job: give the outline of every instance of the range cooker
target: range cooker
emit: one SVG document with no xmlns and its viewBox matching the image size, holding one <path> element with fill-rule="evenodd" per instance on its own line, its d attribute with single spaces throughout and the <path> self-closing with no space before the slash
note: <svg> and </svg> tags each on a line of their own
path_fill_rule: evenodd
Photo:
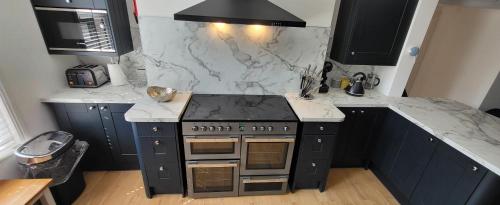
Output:
<svg viewBox="0 0 500 205">
<path fill-rule="evenodd" d="M 298 120 L 283 96 L 265 95 L 193 95 L 187 107 L 182 120 L 182 128 L 188 190 L 188 195 L 195 198 L 247 195 L 278 194 L 286 193 L 288 188 L 288 176 L 290 169 L 296 137 Z"/>
</svg>

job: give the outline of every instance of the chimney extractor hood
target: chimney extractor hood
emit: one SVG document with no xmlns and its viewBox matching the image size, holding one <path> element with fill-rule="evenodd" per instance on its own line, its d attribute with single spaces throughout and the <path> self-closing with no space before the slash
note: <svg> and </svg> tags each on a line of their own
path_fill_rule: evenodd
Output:
<svg viewBox="0 0 500 205">
<path fill-rule="evenodd" d="M 228 23 L 235 24 L 265 25 L 274 26 L 299 27 L 306 27 L 306 22 L 267 0 L 206 0 L 200 3 L 174 14 L 174 19 L 187 21 L 206 22 Z"/>
</svg>

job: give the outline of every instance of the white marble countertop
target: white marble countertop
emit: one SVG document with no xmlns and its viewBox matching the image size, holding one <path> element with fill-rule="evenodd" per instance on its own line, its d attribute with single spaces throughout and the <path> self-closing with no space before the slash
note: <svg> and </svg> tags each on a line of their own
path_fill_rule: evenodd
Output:
<svg viewBox="0 0 500 205">
<path fill-rule="evenodd" d="M 143 99 L 139 101 L 125 113 L 125 120 L 132 122 L 179 122 L 182 115 L 191 97 L 192 93 L 190 92 L 178 92 L 174 98 L 170 102 L 159 103 L 155 101 L 148 97 Z"/>
<path fill-rule="evenodd" d="M 337 89 L 333 89 L 327 94 L 315 94 L 314 99 L 306 102 L 299 102 L 296 93 L 289 93 L 285 95 L 299 118 L 305 121 L 321 121 L 321 117 L 328 121 L 335 121 L 339 116 L 334 112 L 322 112 L 331 107 L 387 107 L 396 112 L 459 151 L 492 171 L 500 176 L 500 119 L 458 102 L 451 100 L 432 98 L 412 98 L 390 97 L 385 96 L 374 91 L 367 91 L 365 97 L 354 97 L 346 94 L 341 90 Z M 312 109 L 317 109 L 317 111 L 308 112 Z"/>
</svg>

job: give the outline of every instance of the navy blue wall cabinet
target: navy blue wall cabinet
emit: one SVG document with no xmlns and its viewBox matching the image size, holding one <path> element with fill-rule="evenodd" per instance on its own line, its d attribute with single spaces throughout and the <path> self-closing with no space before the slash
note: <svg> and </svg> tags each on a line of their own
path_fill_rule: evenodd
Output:
<svg viewBox="0 0 500 205">
<path fill-rule="evenodd" d="M 125 121 L 124 114 L 132 105 L 128 104 L 91 104 L 69 103 L 52 103 L 51 106 L 55 114 L 58 123 L 61 130 L 71 133 L 78 139 L 86 141 L 90 144 L 88 152 L 84 155 L 83 164 L 83 170 L 121 170 L 138 169 L 139 167 L 132 131 L 131 123 Z"/>
<path fill-rule="evenodd" d="M 133 123 L 133 127 L 135 143 L 138 151 L 140 165 L 145 186 L 146 195 L 150 198 L 155 194 L 175 194 L 184 193 L 183 170 L 181 163 L 181 149 L 179 145 L 179 136 L 181 136 L 179 132 L 178 123 Z"/>
<path fill-rule="evenodd" d="M 292 191 L 296 189 L 318 188 L 321 192 L 325 190 L 333 153 L 333 149 L 335 145 L 335 141 L 337 137 L 339 125 L 338 123 L 330 123 L 317 122 L 313 123 L 302 123 L 303 130 L 300 137 L 300 141 L 296 155 L 296 162 L 294 167 L 291 172 L 293 177 L 291 185 Z"/>
<path fill-rule="evenodd" d="M 345 120 L 341 124 L 340 129 L 335 146 L 332 163 L 332 167 L 366 167 L 369 160 L 369 152 L 370 152 L 375 134 L 383 121 L 386 108 L 357 108 L 344 107 L 339 108 L 346 116 Z"/>
<path fill-rule="evenodd" d="M 339 12 L 331 52 L 331 58 L 343 64 L 366 65 L 396 65 L 415 11 L 419 0 L 341 0 Z"/>
</svg>

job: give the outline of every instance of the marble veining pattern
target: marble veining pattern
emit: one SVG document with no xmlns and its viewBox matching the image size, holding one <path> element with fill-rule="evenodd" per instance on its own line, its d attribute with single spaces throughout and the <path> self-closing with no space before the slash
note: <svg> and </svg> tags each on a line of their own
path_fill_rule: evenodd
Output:
<svg viewBox="0 0 500 205">
<path fill-rule="evenodd" d="M 164 102 L 160 103 L 155 101 L 148 97 L 140 100 L 132 107 L 125 113 L 125 120 L 132 122 L 179 122 L 182 115 L 191 97 L 192 93 L 190 92 L 179 92 L 172 100 L 168 102 Z"/>
<path fill-rule="evenodd" d="M 346 107 L 387 107 L 396 112 L 417 125 L 469 157 L 500 176 L 500 119 L 485 113 L 479 110 L 455 101 L 445 99 L 433 98 L 411 98 L 389 97 L 385 96 L 374 91 L 368 91 L 366 97 L 353 97 L 346 94 L 342 91 L 338 89 L 334 89 L 329 93 L 324 95 L 316 94 L 314 100 L 297 103 L 295 101 L 299 102 L 296 93 L 289 93 L 285 95 L 298 117 L 304 121 L 333 121 L 340 116 L 327 112 L 312 112 L 316 115 L 311 115 L 310 107 L 320 110 L 333 106 Z"/>
<path fill-rule="evenodd" d="M 135 103 L 144 98 L 147 97 L 146 92 L 146 87 L 142 87 L 133 85 L 132 84 L 120 86 L 113 86 L 109 83 L 108 83 L 98 88 L 65 88 L 61 90 L 50 96 L 41 99 L 42 102 L 51 103 L 121 103 L 125 104 L 130 103 L 130 104 Z"/>
<path fill-rule="evenodd" d="M 278 27 L 257 27 L 230 24 L 219 27 L 214 24 L 206 23 L 175 21 L 171 18 L 159 17 L 140 17 L 140 24 L 142 45 L 148 84 L 175 88 L 179 90 L 191 90 L 197 93 L 238 94 L 281 94 L 299 89 L 299 73 L 309 65 L 316 66 L 320 69 L 324 63 L 330 28 L 314 27 L 300 28 Z"/>
</svg>

